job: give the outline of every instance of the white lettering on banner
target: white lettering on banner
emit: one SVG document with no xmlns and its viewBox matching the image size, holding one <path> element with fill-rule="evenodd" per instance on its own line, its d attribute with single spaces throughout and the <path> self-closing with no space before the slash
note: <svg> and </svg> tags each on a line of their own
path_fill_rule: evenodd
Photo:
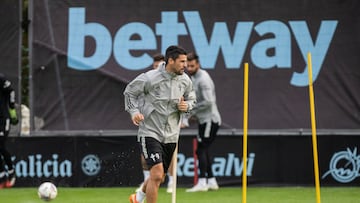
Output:
<svg viewBox="0 0 360 203">
<path fill-rule="evenodd" d="M 337 181 L 341 183 L 348 183 L 354 180 L 355 178 L 360 177 L 360 155 L 357 155 L 357 148 L 355 147 L 353 153 L 348 147 L 346 151 L 342 151 L 335 153 L 332 157 L 329 166 L 329 170 L 322 176 L 322 180 L 323 179 L 330 174 L 331 174 L 333 178 Z"/>
<path fill-rule="evenodd" d="M 218 177 L 241 176 L 241 175 L 243 171 L 243 163 L 238 156 L 237 158 L 234 153 L 229 153 L 228 152 L 227 157 L 215 157 L 213 163 L 212 168 L 214 175 Z M 179 177 L 185 176 L 186 177 L 193 177 L 194 175 L 194 158 L 192 157 L 187 157 L 183 154 L 182 153 L 178 153 L 178 164 L 177 173 Z M 255 158 L 255 153 L 250 153 L 247 160 L 248 160 L 247 167 L 247 176 L 252 176 L 252 174 Z"/>
<path fill-rule="evenodd" d="M 52 159 L 47 160 L 43 160 L 41 154 L 37 154 L 35 155 L 29 155 L 27 160 L 16 160 L 16 156 L 12 157 L 13 162 L 15 163 L 15 167 L 16 173 L 18 177 L 71 177 L 72 175 L 72 165 L 71 161 L 67 160 L 66 160 L 59 162 L 58 159 L 58 154 L 52 154 Z"/>
<path fill-rule="evenodd" d="M 315 40 L 312 39 L 306 20 L 288 21 L 289 26 L 278 20 L 266 20 L 254 26 L 254 22 L 237 22 L 232 39 L 226 22 L 214 22 L 213 29 L 208 40 L 199 11 L 182 11 L 185 22 L 178 22 L 178 11 L 161 11 L 161 22 L 155 24 L 155 34 L 150 26 L 140 22 L 132 22 L 122 25 L 117 31 L 113 39 L 108 29 L 98 22 L 85 22 L 85 8 L 84 7 L 69 8 L 68 47 L 68 67 L 79 70 L 93 70 L 99 68 L 109 61 L 112 52 L 116 61 L 121 67 L 131 70 L 140 70 L 149 67 L 152 63 L 152 57 L 145 51 L 157 50 L 156 36 L 161 38 L 161 50 L 164 54 L 166 48 L 170 45 L 177 44 L 179 36 L 190 36 L 195 49 L 201 59 L 203 69 L 214 69 L 221 49 L 226 69 L 240 69 L 246 50 L 250 51 L 251 62 L 257 67 L 261 69 L 277 68 L 282 69 L 290 69 L 292 65 L 291 56 L 294 49 L 291 43 L 292 33 L 306 65 L 308 52 L 312 53 L 313 80 L 315 81 L 320 71 L 337 26 L 338 20 L 322 20 Z M 294 72 L 290 80 L 291 84 L 295 86 L 308 86 L 307 65 L 302 73 Z M 92 56 L 85 56 L 85 37 L 93 38 L 96 45 Z M 271 35 L 275 37 L 260 40 L 249 48 L 249 42 L 253 29 L 261 37 Z M 130 51 L 143 51 L 141 55 L 133 56 Z M 268 50 L 274 50 L 274 54 L 269 57 Z M 130 39 L 136 34 L 139 39 Z"/>
</svg>

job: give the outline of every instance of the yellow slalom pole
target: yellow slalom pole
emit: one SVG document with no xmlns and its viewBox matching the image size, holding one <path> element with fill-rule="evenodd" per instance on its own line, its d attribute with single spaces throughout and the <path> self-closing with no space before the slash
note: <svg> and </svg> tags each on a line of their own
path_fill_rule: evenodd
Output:
<svg viewBox="0 0 360 203">
<path fill-rule="evenodd" d="M 243 165 L 242 184 L 242 203 L 246 203 L 247 185 L 247 140 L 248 120 L 248 74 L 249 70 L 248 63 L 245 63 L 244 70 L 244 98 L 243 127 Z"/>
<path fill-rule="evenodd" d="M 313 150 L 314 170 L 315 176 L 316 196 L 316 202 L 319 203 L 321 202 L 320 197 L 320 188 L 319 173 L 318 158 L 317 141 L 316 128 L 315 111 L 314 96 L 313 85 L 312 72 L 312 68 L 311 53 L 309 52 L 307 57 L 308 59 L 308 69 L 309 89 L 310 111 L 311 115 L 312 138 Z"/>
</svg>

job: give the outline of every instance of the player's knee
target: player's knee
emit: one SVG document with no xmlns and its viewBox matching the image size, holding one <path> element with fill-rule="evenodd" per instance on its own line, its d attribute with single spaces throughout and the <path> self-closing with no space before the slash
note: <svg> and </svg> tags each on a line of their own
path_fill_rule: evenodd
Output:
<svg viewBox="0 0 360 203">
<path fill-rule="evenodd" d="M 160 184 L 161 183 L 163 182 L 165 176 L 163 170 L 163 168 L 158 166 L 155 166 L 151 168 L 151 179 L 156 182 Z"/>
<path fill-rule="evenodd" d="M 164 179 L 164 175 L 160 173 L 154 173 L 151 175 L 151 179 L 155 182 L 159 184 L 161 184 L 162 183 Z"/>
</svg>

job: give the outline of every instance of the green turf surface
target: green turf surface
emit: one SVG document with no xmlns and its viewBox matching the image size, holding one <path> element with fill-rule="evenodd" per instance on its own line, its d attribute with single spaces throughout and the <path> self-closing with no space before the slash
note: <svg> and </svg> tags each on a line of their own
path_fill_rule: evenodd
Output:
<svg viewBox="0 0 360 203">
<path fill-rule="evenodd" d="M 58 187 L 58 197 L 50 202 L 57 203 L 128 203 L 128 195 L 133 192 L 135 188 L 66 188 Z M 316 203 L 316 197 L 315 188 L 311 187 L 249 187 L 247 191 L 247 203 Z M 198 203 L 202 202 L 207 203 L 238 203 L 242 202 L 242 188 L 224 187 L 217 191 L 194 193 L 186 193 L 184 188 L 177 189 L 177 203 Z M 321 187 L 321 203 L 360 203 L 360 187 Z M 13 188 L 9 189 L 0 189 L 0 203 L 39 203 L 44 202 L 37 197 L 37 188 Z M 158 203 L 171 203 L 171 194 L 167 194 L 164 188 L 160 188 Z"/>
</svg>

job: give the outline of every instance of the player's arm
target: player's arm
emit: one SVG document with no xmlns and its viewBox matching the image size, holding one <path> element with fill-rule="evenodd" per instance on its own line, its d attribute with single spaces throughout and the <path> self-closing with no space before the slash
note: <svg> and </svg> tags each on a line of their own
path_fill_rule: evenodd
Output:
<svg viewBox="0 0 360 203">
<path fill-rule="evenodd" d="M 187 105 L 185 112 L 190 112 L 195 107 L 196 101 L 196 94 L 193 88 L 193 83 L 192 85 L 191 79 L 187 87 L 183 97 L 184 102 L 186 102 L 186 107 Z"/>
<path fill-rule="evenodd" d="M 210 107 L 213 102 L 215 102 L 215 98 L 214 91 L 210 83 L 201 83 L 200 86 L 200 92 L 203 98 L 203 100 L 199 102 L 197 102 L 195 107 L 194 108 L 192 112 L 192 114 L 197 114 L 195 113 L 201 111 Z"/>
<path fill-rule="evenodd" d="M 125 105 L 125 109 L 131 116 L 131 118 L 134 124 L 137 125 L 144 119 L 144 117 L 140 112 L 138 104 L 138 97 L 143 94 L 144 94 L 144 88 L 146 83 L 146 79 L 145 74 L 141 74 L 128 84 L 124 92 Z"/>
</svg>

